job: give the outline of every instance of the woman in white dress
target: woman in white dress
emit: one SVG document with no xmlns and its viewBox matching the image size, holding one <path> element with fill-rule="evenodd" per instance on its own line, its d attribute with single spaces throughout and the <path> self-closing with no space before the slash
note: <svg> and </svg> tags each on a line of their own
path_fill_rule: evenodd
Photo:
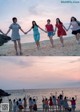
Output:
<svg viewBox="0 0 80 112">
<path fill-rule="evenodd" d="M 8 32 L 7 30 L 6 36 L 10 31 L 11 29 L 12 31 L 11 39 L 14 43 L 14 47 L 16 52 L 16 55 L 18 55 L 18 51 L 17 42 L 19 47 L 20 53 L 21 56 L 22 54 L 22 50 L 21 46 L 20 37 L 19 30 L 21 30 L 25 35 L 25 33 L 22 29 L 18 23 L 17 25 L 17 18 L 15 16 L 12 20 L 13 22 L 10 26 Z"/>
<path fill-rule="evenodd" d="M 71 17 L 71 21 L 69 26 L 67 30 L 68 31 L 72 25 L 72 29 L 71 27 L 72 31 L 72 34 L 75 35 L 76 39 L 78 44 L 80 44 L 80 23 L 75 17 Z"/>
</svg>

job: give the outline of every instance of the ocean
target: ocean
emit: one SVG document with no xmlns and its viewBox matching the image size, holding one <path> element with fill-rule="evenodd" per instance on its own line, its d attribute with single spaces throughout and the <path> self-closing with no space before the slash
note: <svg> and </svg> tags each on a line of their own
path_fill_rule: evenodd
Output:
<svg viewBox="0 0 80 112">
<path fill-rule="evenodd" d="M 57 95 L 61 94 L 62 90 L 64 92 L 64 96 L 67 96 L 69 99 L 76 96 L 75 95 L 77 96 L 77 103 L 76 110 L 80 110 L 80 88 L 61 88 L 63 89 L 59 88 L 60 89 L 56 88 L 58 89 L 54 88 L 55 89 L 29 89 L 15 90 L 8 90 L 6 91 L 12 95 L 8 97 L 4 97 L 3 99 L 3 102 L 7 103 L 8 101 L 8 99 L 14 100 L 12 99 L 17 99 L 21 98 L 22 100 L 26 95 L 26 98 L 29 98 L 30 95 L 32 98 L 36 98 L 37 100 L 37 102 L 38 108 L 42 108 L 42 97 L 46 97 L 49 98 L 52 93 L 54 96 L 57 91 Z M 70 106 L 70 101 L 69 104 Z"/>
<path fill-rule="evenodd" d="M 33 43 L 34 41 L 33 33 L 32 32 L 26 35 L 21 35 L 21 41 L 22 45 L 24 43 Z M 47 33 L 45 33 L 40 30 L 40 41 L 50 40 L 49 39 L 49 37 L 48 39 Z M 67 36 L 66 36 L 63 38 L 68 37 L 74 36 L 71 34 L 71 29 L 68 33 L 67 31 Z M 57 37 L 57 33 L 53 38 L 54 39 L 58 39 L 60 37 Z M 8 42 L 8 43 L 5 44 L 13 44 L 13 42 L 11 41 Z"/>
</svg>

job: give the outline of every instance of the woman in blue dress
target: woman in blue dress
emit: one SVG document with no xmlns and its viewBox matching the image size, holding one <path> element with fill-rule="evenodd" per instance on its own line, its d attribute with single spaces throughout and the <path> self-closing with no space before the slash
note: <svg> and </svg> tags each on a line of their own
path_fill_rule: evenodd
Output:
<svg viewBox="0 0 80 112">
<path fill-rule="evenodd" d="M 46 33 L 46 31 L 39 27 L 35 21 L 32 21 L 32 28 L 31 26 L 30 30 L 27 31 L 26 34 L 32 30 L 33 28 L 33 34 L 35 42 L 37 46 L 37 49 L 41 48 L 40 47 L 40 36 L 39 29 L 40 29 Z"/>
</svg>

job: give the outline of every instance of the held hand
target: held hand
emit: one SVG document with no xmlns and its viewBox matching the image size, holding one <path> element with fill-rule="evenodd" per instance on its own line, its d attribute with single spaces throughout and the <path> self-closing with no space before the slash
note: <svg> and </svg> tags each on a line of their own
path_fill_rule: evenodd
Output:
<svg viewBox="0 0 80 112">
<path fill-rule="evenodd" d="M 55 35 L 56 34 L 56 30 L 54 30 Z"/>
<path fill-rule="evenodd" d="M 7 34 L 2 34 L 5 36 L 7 36 Z"/>
<path fill-rule="evenodd" d="M 54 32 L 54 36 L 56 33 L 57 32 Z"/>
<path fill-rule="evenodd" d="M 27 32 L 24 32 L 24 34 L 27 34 Z"/>
<path fill-rule="evenodd" d="M 40 29 L 44 32 L 47 33 L 47 31 L 43 29 Z"/>
<path fill-rule="evenodd" d="M 65 30 L 68 31 L 68 29 Z"/>
<path fill-rule="evenodd" d="M 49 33 L 45 30 L 44 31 L 45 33 Z"/>
<path fill-rule="evenodd" d="M 3 34 L 6 36 L 7 36 L 7 33 Z"/>
<path fill-rule="evenodd" d="M 48 33 L 46 30 L 45 33 Z"/>
</svg>

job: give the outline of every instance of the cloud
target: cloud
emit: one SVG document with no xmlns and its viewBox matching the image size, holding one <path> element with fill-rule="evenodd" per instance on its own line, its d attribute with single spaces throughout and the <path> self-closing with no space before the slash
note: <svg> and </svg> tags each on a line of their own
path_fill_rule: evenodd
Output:
<svg viewBox="0 0 80 112">
<path fill-rule="evenodd" d="M 32 19 L 33 20 L 35 20 L 39 22 L 42 26 L 44 25 L 46 20 L 49 18 L 53 21 L 54 24 L 56 18 L 59 17 L 60 17 L 60 18 L 64 23 L 68 23 L 70 21 L 70 17 L 74 15 L 79 19 L 80 19 L 78 15 L 79 15 L 78 8 L 79 10 L 80 4 L 61 4 L 61 0 L 15 0 L 13 1 L 9 0 L 3 1 L 5 0 L 0 0 L 0 11 L 1 15 L 0 20 L 1 21 L 0 25 L 2 30 L 5 31 L 6 31 L 6 28 L 7 30 L 12 21 L 11 20 L 12 17 L 16 16 L 19 20 L 18 20 L 21 26 L 23 26 L 23 29 L 26 29 L 26 25 L 29 29 L 30 27 Z M 65 13 L 66 11 L 66 15 Z"/>
<path fill-rule="evenodd" d="M 80 87 L 80 80 L 78 81 L 68 81 L 64 83 L 64 86 L 71 87 Z"/>
<path fill-rule="evenodd" d="M 9 64 L 16 66 L 14 65 L 21 67 L 28 67 L 32 65 L 32 63 L 28 62 L 30 61 L 26 59 L 28 58 L 23 57 L 25 58 L 21 57 L 17 58 L 18 57 L 1 57 L 0 60 L 0 62 L 4 64 L 4 63 L 8 64 L 11 63 Z"/>
<path fill-rule="evenodd" d="M 36 4 L 31 6 L 30 6 L 28 10 L 28 12 L 32 15 L 38 15 L 38 5 Z"/>
<path fill-rule="evenodd" d="M 12 87 L 13 88 L 17 88 L 13 86 L 15 82 L 16 84 L 14 85 L 19 85 L 19 83 L 22 88 L 25 87 L 26 84 L 28 88 L 30 87 L 34 88 L 49 87 L 61 87 L 70 86 L 68 85 L 73 86 L 78 85 L 79 87 L 79 83 L 77 83 L 80 79 L 80 68 L 79 70 L 80 60 L 79 62 L 80 58 L 78 57 L 64 57 L 66 58 L 60 57 L 1 57 L 0 60 L 0 86 L 4 85 L 5 86 L 7 87 L 7 81 Z"/>
<path fill-rule="evenodd" d="M 80 58 L 77 59 L 69 62 L 72 63 L 80 62 Z"/>
</svg>

